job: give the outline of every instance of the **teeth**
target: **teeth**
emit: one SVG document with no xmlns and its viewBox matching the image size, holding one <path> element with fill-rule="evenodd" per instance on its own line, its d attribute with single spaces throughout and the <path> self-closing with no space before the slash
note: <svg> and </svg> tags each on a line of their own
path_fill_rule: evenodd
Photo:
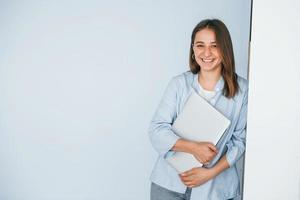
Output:
<svg viewBox="0 0 300 200">
<path fill-rule="evenodd" d="M 212 62 L 214 60 L 212 59 L 202 59 L 203 62 Z"/>
</svg>

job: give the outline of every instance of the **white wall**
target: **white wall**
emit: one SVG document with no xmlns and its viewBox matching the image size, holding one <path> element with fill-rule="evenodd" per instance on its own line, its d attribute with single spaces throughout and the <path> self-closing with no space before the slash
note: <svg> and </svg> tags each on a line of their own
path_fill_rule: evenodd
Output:
<svg viewBox="0 0 300 200">
<path fill-rule="evenodd" d="M 250 84 L 248 114 L 248 125 L 245 174 L 244 200 L 300 200 L 300 150 L 299 146 L 300 136 L 300 106 L 299 102 L 300 98 L 300 76 L 299 59 L 300 55 L 299 44 L 300 27 L 299 18 L 300 2 L 297 0 L 275 1 L 268 0 L 262 1 L 256 0 L 253 5 L 253 18 L 250 66 L 250 72 L 249 76 Z"/>
<path fill-rule="evenodd" d="M 0 161 L 0 199 L 11 200 L 90 200 L 98 199 L 121 200 L 149 199 L 149 177 L 156 155 L 149 142 L 147 132 L 149 123 L 168 81 L 172 76 L 188 70 L 188 55 L 190 35 L 194 26 L 202 19 L 209 17 L 220 17 L 228 26 L 232 35 L 236 57 L 237 69 L 240 75 L 247 77 L 247 65 L 250 7 L 250 1 L 231 0 L 227 1 L 183 1 L 179 0 L 131 1 L 114 0 L 110 1 L 88 0 L 83 1 L 69 0 L 39 1 L 34 0 L 20 1 L 0 1 Z"/>
</svg>

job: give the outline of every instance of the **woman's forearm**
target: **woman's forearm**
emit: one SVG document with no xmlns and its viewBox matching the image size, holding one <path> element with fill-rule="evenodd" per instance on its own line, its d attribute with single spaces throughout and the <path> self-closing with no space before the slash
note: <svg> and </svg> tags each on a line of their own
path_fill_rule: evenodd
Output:
<svg viewBox="0 0 300 200">
<path fill-rule="evenodd" d="M 194 143 L 190 141 L 182 139 L 178 139 L 174 146 L 173 146 L 171 150 L 176 151 L 184 152 L 189 153 L 193 154 L 191 153 L 193 153 L 193 148 L 195 148 Z"/>
<path fill-rule="evenodd" d="M 227 160 L 226 155 L 224 155 L 217 163 L 214 167 L 210 168 L 210 170 L 212 173 L 213 177 L 215 177 L 222 172 L 230 167 L 230 166 Z"/>
</svg>

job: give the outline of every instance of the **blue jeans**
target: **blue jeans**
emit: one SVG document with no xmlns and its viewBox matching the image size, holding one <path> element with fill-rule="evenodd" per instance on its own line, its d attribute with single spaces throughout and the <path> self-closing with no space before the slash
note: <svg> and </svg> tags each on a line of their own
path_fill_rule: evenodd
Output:
<svg viewBox="0 0 300 200">
<path fill-rule="evenodd" d="M 153 200 L 190 200 L 191 192 L 192 189 L 191 188 L 187 188 L 186 192 L 183 194 L 169 190 L 158 185 L 154 183 L 151 184 L 151 188 L 150 199 Z"/>
<path fill-rule="evenodd" d="M 187 188 L 186 192 L 184 194 L 172 191 L 162 187 L 154 183 L 152 183 L 151 186 L 150 200 L 190 200 L 191 192 L 192 189 L 191 188 Z M 234 199 L 230 199 L 228 200 L 232 200 Z"/>
</svg>

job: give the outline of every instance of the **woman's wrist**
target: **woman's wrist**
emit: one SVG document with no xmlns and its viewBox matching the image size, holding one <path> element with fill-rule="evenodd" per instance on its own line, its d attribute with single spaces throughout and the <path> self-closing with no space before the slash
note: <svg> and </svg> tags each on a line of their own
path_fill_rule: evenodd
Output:
<svg viewBox="0 0 300 200">
<path fill-rule="evenodd" d="M 208 172 L 210 179 L 211 179 L 217 176 L 218 174 L 218 172 L 215 167 L 211 167 L 213 168 L 208 168 Z"/>
<path fill-rule="evenodd" d="M 211 168 L 209 168 L 209 172 L 213 179 L 215 177 L 222 172 L 230 167 L 230 166 L 226 158 L 226 155 L 224 155 L 217 163 L 216 165 Z"/>
<path fill-rule="evenodd" d="M 193 151 L 195 148 L 195 144 L 194 142 L 183 139 L 178 139 L 174 146 L 173 146 L 172 150 L 177 151 L 189 153 L 193 154 L 195 152 Z"/>
</svg>

